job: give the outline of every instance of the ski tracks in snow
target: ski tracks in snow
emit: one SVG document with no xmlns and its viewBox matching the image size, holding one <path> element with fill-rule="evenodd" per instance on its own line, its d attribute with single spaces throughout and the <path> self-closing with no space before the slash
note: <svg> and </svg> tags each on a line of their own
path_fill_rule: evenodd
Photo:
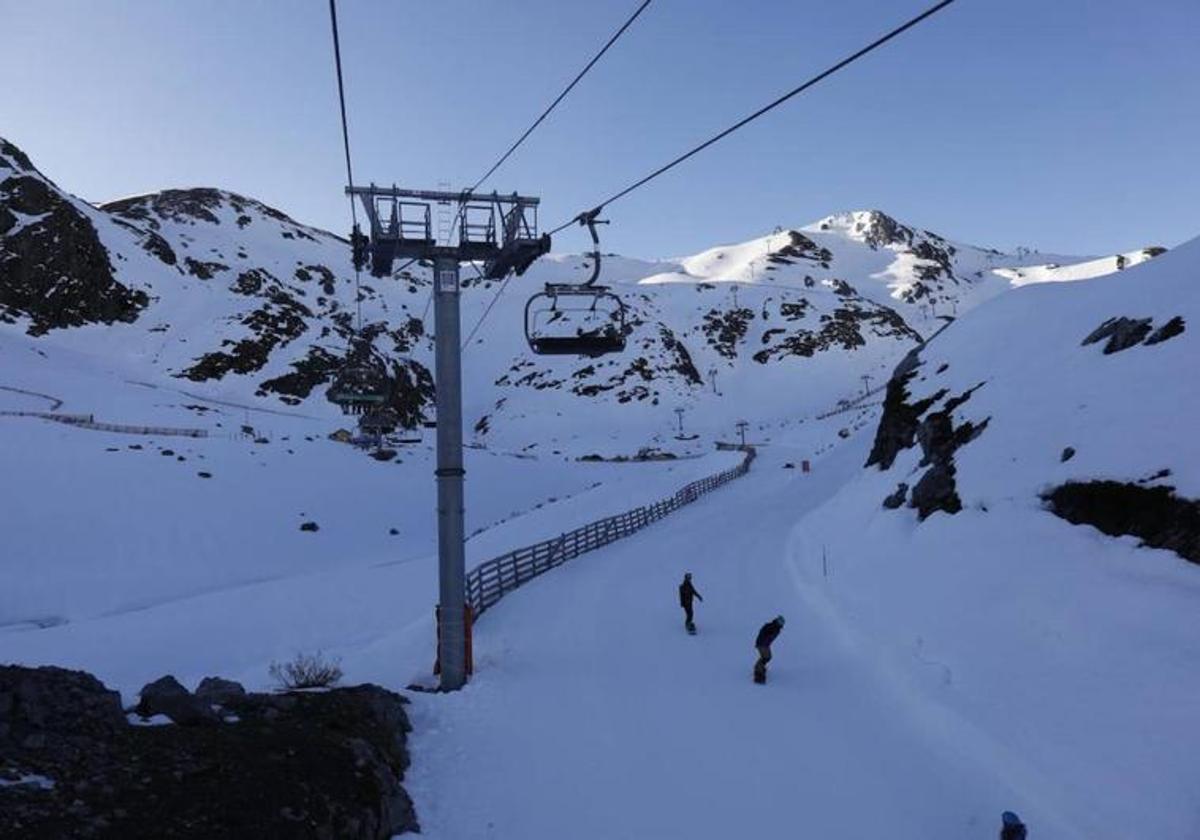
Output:
<svg viewBox="0 0 1200 840">
<path fill-rule="evenodd" d="M 764 452 L 748 477 L 645 531 L 533 581 L 489 612 L 475 631 L 477 675 L 465 691 L 452 695 L 414 698 L 414 764 L 408 780 L 428 837 L 722 838 L 804 834 L 849 840 L 868 837 L 931 840 L 993 837 L 1001 809 L 1026 807 L 1052 837 L 1076 837 L 1025 789 L 1037 780 L 962 723 L 913 691 L 872 657 L 810 591 L 791 563 L 793 525 L 861 464 L 864 456 L 852 442 L 819 463 L 810 476 L 781 469 L 786 452 Z M 777 644 L 767 687 L 752 685 L 753 637 L 759 625 L 780 611 L 790 620 Z M 686 635 L 675 591 L 684 571 L 691 571 L 704 600 L 697 609 L 698 637 Z"/>
</svg>

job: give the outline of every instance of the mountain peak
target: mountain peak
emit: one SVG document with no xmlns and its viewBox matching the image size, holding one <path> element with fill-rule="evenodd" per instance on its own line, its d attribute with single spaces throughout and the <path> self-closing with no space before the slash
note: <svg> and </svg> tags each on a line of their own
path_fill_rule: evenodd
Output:
<svg viewBox="0 0 1200 840">
<path fill-rule="evenodd" d="M 911 246 L 914 238 L 914 230 L 880 210 L 871 209 L 838 213 L 828 216 L 805 228 L 806 231 L 838 232 L 858 241 L 862 241 L 874 248 L 884 247 L 895 244 Z"/>
<path fill-rule="evenodd" d="M 98 205 L 101 210 L 129 219 L 141 221 L 167 221 L 192 225 L 197 221 L 215 225 L 221 223 L 221 216 L 229 212 L 242 227 L 250 217 L 248 210 L 289 225 L 305 227 L 283 212 L 252 198 L 229 191 L 211 187 L 190 187 L 169 189 L 115 200 Z"/>
<path fill-rule="evenodd" d="M 0 136 L 0 158 L 7 158 L 6 168 L 28 171 L 34 169 L 33 164 L 25 153 L 14 144 Z"/>
</svg>

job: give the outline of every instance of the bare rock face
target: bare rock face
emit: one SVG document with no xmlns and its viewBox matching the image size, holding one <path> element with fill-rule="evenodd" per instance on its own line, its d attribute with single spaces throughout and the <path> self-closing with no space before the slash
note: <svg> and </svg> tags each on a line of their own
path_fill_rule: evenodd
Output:
<svg viewBox="0 0 1200 840">
<path fill-rule="evenodd" d="M 1127 349 L 1141 343 L 1152 331 L 1152 318 L 1135 319 L 1118 317 L 1109 319 L 1085 338 L 1082 343 L 1085 346 L 1107 339 L 1103 352 L 1107 355 Z"/>
<path fill-rule="evenodd" d="M 121 709 L 119 696 L 88 674 L 56 668 L 0 667 L 0 820 L 0 837 L 45 840 L 187 838 L 281 838 L 379 840 L 419 829 L 412 803 L 400 783 L 408 764 L 406 740 L 410 728 L 401 697 L 376 686 L 366 685 L 317 693 L 247 694 L 236 683 L 210 678 L 196 696 L 172 679 L 157 680 L 149 694 L 209 704 L 220 694 L 221 722 L 203 726 L 130 726 Z"/>
<path fill-rule="evenodd" d="M 953 411 L 967 401 L 979 385 L 949 399 L 947 389 L 940 389 L 925 399 L 911 401 L 908 386 L 920 365 L 919 351 L 914 350 L 898 367 L 887 387 L 883 412 L 866 466 L 877 466 L 883 470 L 890 469 L 899 453 L 916 445 L 920 446 L 922 454 L 919 466 L 927 468 L 907 495 L 908 486 L 902 481 L 895 492 L 882 501 L 886 509 L 900 508 L 908 494 L 909 507 L 916 508 L 920 521 L 937 511 L 953 514 L 963 509 L 957 491 L 954 455 L 957 450 L 979 436 L 988 426 L 987 418 L 978 424 L 968 421 L 955 425 Z"/>
<path fill-rule="evenodd" d="M 1155 330 L 1152 318 L 1130 318 L 1121 316 L 1110 318 L 1083 339 L 1082 345 L 1086 346 L 1108 339 L 1103 349 L 1103 354 L 1108 355 L 1126 350 L 1144 343 L 1148 346 L 1159 344 L 1183 333 L 1186 328 L 1186 321 L 1180 316 L 1174 316 Z"/>
<path fill-rule="evenodd" d="M 866 242 L 873 248 L 885 247 L 889 245 L 911 245 L 913 241 L 914 231 L 881 211 L 871 210 L 855 223 L 855 232 L 861 234 Z"/>
<path fill-rule="evenodd" d="M 883 411 L 872 448 L 865 466 L 877 466 L 885 470 L 890 469 L 899 452 L 914 445 L 921 417 L 936 402 L 945 396 L 946 391 L 940 390 L 924 400 L 909 402 L 908 384 L 915 374 L 916 367 L 920 364 L 918 352 L 914 349 L 901 363 L 888 383 L 884 398 Z"/>
<path fill-rule="evenodd" d="M 97 323 L 132 322 L 149 302 L 144 291 L 130 289 L 116 280 L 109 256 L 88 216 L 42 177 L 18 148 L 0 139 L 0 318 L 11 320 L 20 315 L 30 319 L 29 334 L 40 335 L 54 329 Z"/>
<path fill-rule="evenodd" d="M 1161 485 L 1147 487 L 1138 482 L 1121 482 L 1109 480 L 1067 482 L 1045 493 L 1042 498 L 1049 510 L 1072 524 L 1090 525 L 1111 536 L 1133 535 L 1141 539 L 1143 546 L 1166 549 L 1191 562 L 1200 564 L 1200 501 L 1178 497 L 1173 487 Z"/>
</svg>

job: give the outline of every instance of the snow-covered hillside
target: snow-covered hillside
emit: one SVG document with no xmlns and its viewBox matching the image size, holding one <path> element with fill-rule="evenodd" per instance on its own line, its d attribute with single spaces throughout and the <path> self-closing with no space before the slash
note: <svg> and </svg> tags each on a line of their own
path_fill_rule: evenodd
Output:
<svg viewBox="0 0 1200 840">
<path fill-rule="evenodd" d="M 1154 262 L 1084 283 L 1034 285 L 1003 296 L 959 320 L 905 363 L 891 383 L 867 469 L 801 522 L 793 546 L 793 561 L 810 599 L 951 719 L 964 741 L 1002 767 L 1081 836 L 1186 838 L 1200 831 L 1194 788 L 1200 779 L 1200 739 L 1196 735 L 1199 577 L 1200 542 L 1200 441 L 1194 433 L 1200 398 L 1195 375 L 1200 317 L 1200 240 L 1194 240 Z"/>
<path fill-rule="evenodd" d="M 474 681 L 454 696 L 414 694 L 412 791 L 427 837 L 779 837 L 810 830 L 824 837 L 942 840 L 994 836 L 998 811 L 1013 807 L 1029 819 L 1034 837 L 1189 840 L 1198 834 L 1196 569 L 1200 452 L 1193 426 L 1200 242 L 1095 259 L 978 249 L 864 210 L 671 260 L 605 256 L 603 278 L 630 308 L 627 352 L 595 360 L 531 355 L 521 327 L 526 297 L 545 283 L 585 280 L 589 257 L 555 253 L 512 280 L 465 351 L 469 564 L 660 497 L 739 458 L 712 448 L 744 418 L 760 453 L 750 474 L 628 539 L 577 559 L 505 597 L 476 627 Z M 270 662 L 317 649 L 340 659 L 349 682 L 368 680 L 399 690 L 430 671 L 435 593 L 432 389 L 428 267 L 413 265 L 391 278 L 365 278 L 357 302 L 346 241 L 236 193 L 210 189 L 171 190 L 94 206 L 58 189 L 13 145 L 0 143 L 0 661 L 88 668 L 126 696 L 168 671 L 190 686 L 214 673 L 266 688 Z M 325 395 L 347 358 L 378 372 L 408 429 L 380 459 L 329 436 L 348 420 Z M 789 616 L 766 689 L 749 683 L 754 630 L 777 612 Z M 688 569 L 703 593 L 697 638 L 682 633 L 673 587 Z M 464 335 L 473 328 L 500 288 L 464 270 Z M 52 411 L 156 430 L 122 432 L 57 423 L 27 414 Z M 629 460 L 646 449 L 675 459 Z"/>
<path fill-rule="evenodd" d="M 878 384 L 896 360 L 950 317 L 1010 287 L 1020 267 L 1072 260 L 1031 253 L 1009 254 L 960 245 L 872 211 L 832 216 L 815 224 L 668 262 L 606 257 L 603 275 L 629 306 L 629 351 L 597 361 L 533 356 L 523 340 L 524 301 L 546 282 L 577 282 L 587 277 L 588 258 L 564 254 L 544 259 L 506 291 L 472 341 L 466 357 L 465 415 L 478 443 L 509 450 L 628 454 L 643 448 L 679 448 L 676 409 L 685 409 L 685 434 L 727 435 L 738 418 L 764 424 L 794 419 L 803 405 L 832 402 L 853 392 L 865 375 Z M 65 193 L 42 176 L 22 152 L 6 142 L 0 152 L 0 317 L 3 333 L 29 332 L 44 352 L 90 355 L 120 378 L 191 390 L 213 399 L 285 409 L 336 420 L 338 410 L 325 399 L 329 385 L 346 361 L 375 370 L 406 427 L 433 419 L 428 268 L 414 264 L 390 278 L 366 278 L 356 301 L 346 241 L 236 193 L 206 188 L 167 191 L 92 206 Z M 465 268 L 464 331 L 475 326 L 497 289 Z M 363 329 L 355 329 L 360 304 Z"/>
<path fill-rule="evenodd" d="M 995 273 L 1010 280 L 1013 286 L 1022 286 L 1030 283 L 1053 282 L 1066 282 L 1089 279 L 1108 274 L 1136 265 L 1161 254 L 1164 249 L 1152 246 L 1135 251 L 1066 265 L 1051 262 L 1043 265 L 1036 265 L 1019 268 L 996 269 Z"/>
</svg>

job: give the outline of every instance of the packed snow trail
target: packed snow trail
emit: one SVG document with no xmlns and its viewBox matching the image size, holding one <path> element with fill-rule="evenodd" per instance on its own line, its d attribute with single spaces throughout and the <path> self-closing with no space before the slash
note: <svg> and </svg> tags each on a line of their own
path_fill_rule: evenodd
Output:
<svg viewBox="0 0 1200 840">
<path fill-rule="evenodd" d="M 781 468 L 786 451 L 765 449 L 749 476 L 633 537 L 574 561 L 508 596 L 479 623 L 475 641 L 477 676 L 463 693 L 415 699 L 414 763 L 409 780 L 428 837 L 719 838 L 785 836 L 930 840 L 995 837 L 1000 811 L 1014 807 L 1049 836 L 1075 836 L 1002 780 L 993 768 L 937 726 L 936 714 L 914 713 L 911 703 L 822 619 L 804 609 L 786 560 L 789 533 L 799 517 L 826 497 L 865 459 L 865 441 L 855 440 L 819 464 L 810 476 Z M 752 684 L 753 640 L 759 625 L 780 612 L 789 620 L 775 647 L 767 686 Z M 698 636 L 687 636 L 676 590 L 684 572 L 691 571 L 704 600 L 697 608 Z"/>
</svg>

